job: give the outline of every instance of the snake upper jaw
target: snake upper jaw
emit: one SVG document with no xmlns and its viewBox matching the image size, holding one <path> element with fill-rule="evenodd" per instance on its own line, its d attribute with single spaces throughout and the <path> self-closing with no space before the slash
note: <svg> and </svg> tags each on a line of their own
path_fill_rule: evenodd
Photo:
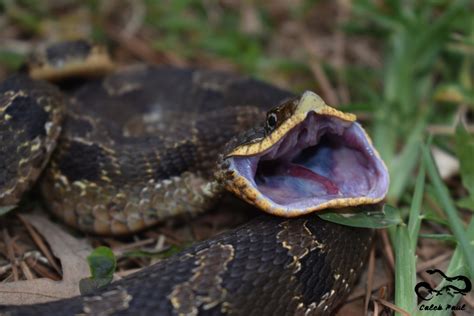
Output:
<svg viewBox="0 0 474 316">
<path fill-rule="evenodd" d="M 223 158 L 221 168 L 227 170 L 221 174 L 221 179 L 225 187 L 252 204 L 271 214 L 288 217 L 298 216 L 319 210 L 378 203 L 383 200 L 388 190 L 389 180 L 388 171 L 365 131 L 355 120 L 355 116 L 341 112 L 325 104 L 320 97 L 311 92 L 305 92 L 295 105 L 295 100 L 283 106 L 291 106 L 292 115 L 287 117 L 277 128 L 263 138 L 252 140 L 240 145 Z"/>
</svg>

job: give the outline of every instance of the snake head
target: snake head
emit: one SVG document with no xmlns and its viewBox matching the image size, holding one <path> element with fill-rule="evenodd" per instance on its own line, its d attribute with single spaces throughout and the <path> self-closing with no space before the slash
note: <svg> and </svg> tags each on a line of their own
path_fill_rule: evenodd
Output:
<svg viewBox="0 0 474 316">
<path fill-rule="evenodd" d="M 273 108 L 267 113 L 266 121 L 260 128 L 256 128 L 232 140 L 220 160 L 220 170 L 218 177 L 226 189 L 234 193 L 248 202 L 271 214 L 287 217 L 298 216 L 319 210 L 378 203 L 383 200 L 388 190 L 389 178 L 387 169 L 363 128 L 357 123 L 355 115 L 341 112 L 329 106 L 316 94 L 308 91 L 299 98 L 289 100 Z"/>
</svg>

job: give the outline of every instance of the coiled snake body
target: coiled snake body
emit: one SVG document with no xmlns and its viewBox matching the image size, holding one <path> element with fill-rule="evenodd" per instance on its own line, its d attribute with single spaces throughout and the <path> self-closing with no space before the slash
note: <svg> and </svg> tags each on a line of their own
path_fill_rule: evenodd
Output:
<svg viewBox="0 0 474 316">
<path fill-rule="evenodd" d="M 241 227 L 191 247 L 185 251 L 104 288 L 92 295 L 32 306 L 0 307 L 0 313 L 11 315 L 141 314 L 166 315 L 320 315 L 332 313 L 350 291 L 362 268 L 372 236 L 373 231 L 342 226 L 320 220 L 312 211 L 332 207 L 361 205 L 381 201 L 389 184 L 385 168 L 363 131 L 352 116 L 329 107 L 313 93 L 306 93 L 299 99 L 290 93 L 256 80 L 220 72 L 169 67 L 135 66 L 115 73 L 102 80 L 91 80 L 67 98 L 51 85 L 21 76 L 12 77 L 4 83 L 0 91 L 0 126 L 2 133 L 1 154 L 6 157 L 0 176 L 0 199 L 3 204 L 14 204 L 38 176 L 55 146 L 60 127 L 63 129 L 55 151 L 41 181 L 41 190 L 48 208 L 67 223 L 82 230 L 102 234 L 121 234 L 134 232 L 176 215 L 199 212 L 211 206 L 224 187 L 267 212 L 283 216 L 263 215 Z"/>
</svg>

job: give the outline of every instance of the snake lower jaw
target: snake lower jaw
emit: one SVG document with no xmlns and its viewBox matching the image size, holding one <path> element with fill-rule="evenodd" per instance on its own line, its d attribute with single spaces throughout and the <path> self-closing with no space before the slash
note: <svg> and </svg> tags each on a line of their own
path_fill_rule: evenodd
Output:
<svg viewBox="0 0 474 316">
<path fill-rule="evenodd" d="M 320 115 L 310 112 L 303 121 L 291 129 L 285 136 L 272 146 L 260 153 L 226 157 L 221 165 L 227 170 L 223 174 L 225 187 L 239 196 L 269 213 L 287 217 L 299 216 L 317 210 L 377 203 L 384 199 L 388 189 L 389 177 L 386 167 L 371 143 L 366 133 L 358 123 L 350 122 L 329 115 Z"/>
</svg>

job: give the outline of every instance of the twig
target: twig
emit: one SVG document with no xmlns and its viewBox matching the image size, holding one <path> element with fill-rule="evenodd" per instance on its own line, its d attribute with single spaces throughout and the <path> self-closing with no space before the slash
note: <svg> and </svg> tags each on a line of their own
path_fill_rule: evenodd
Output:
<svg viewBox="0 0 474 316">
<path fill-rule="evenodd" d="M 435 266 L 444 261 L 451 258 L 452 256 L 452 252 L 447 252 L 449 253 L 444 253 L 436 257 L 429 260 L 425 261 L 421 263 L 417 266 L 416 271 L 419 272 L 423 271 L 430 267 Z"/>
<path fill-rule="evenodd" d="M 27 280 L 33 280 L 35 278 L 33 274 L 26 263 L 23 261 L 21 261 L 20 264 L 20 266 L 22 270 L 23 274 Z"/>
<path fill-rule="evenodd" d="M 433 124 L 427 127 L 428 132 L 434 135 L 451 135 L 455 134 L 457 125 L 462 123 L 469 134 L 470 133 L 474 133 L 474 125 L 468 124 L 467 120 L 468 106 L 464 105 L 459 106 L 455 117 L 453 122 L 449 125 L 445 125 Z"/>
<path fill-rule="evenodd" d="M 375 268 L 375 249 L 374 245 L 373 245 L 370 252 L 368 270 L 368 276 L 367 281 L 366 294 L 364 300 L 364 315 L 368 315 L 368 308 L 369 302 L 373 288 L 373 283 Z"/>
<path fill-rule="evenodd" d="M 349 302 L 354 301 L 358 299 L 363 298 L 366 294 L 366 289 L 360 288 L 355 289 L 346 301 Z M 379 280 L 374 280 L 375 285 L 373 286 L 372 291 L 376 290 L 386 285 L 391 281 L 387 279 L 385 279 L 378 281 Z"/>
<path fill-rule="evenodd" d="M 60 281 L 61 279 L 60 275 L 53 273 L 45 266 L 33 258 L 29 257 L 25 259 L 25 260 L 29 267 L 35 271 L 38 275 L 42 277 L 51 279 L 55 281 Z"/>
<path fill-rule="evenodd" d="M 2 266 L 0 266 L 0 276 L 1 276 L 7 272 L 12 269 L 12 264 L 10 263 L 7 264 Z"/>
<path fill-rule="evenodd" d="M 467 296 L 463 296 L 462 299 L 465 302 L 472 308 L 474 308 L 474 297 L 471 295 L 465 295 Z"/>
<path fill-rule="evenodd" d="M 130 0 L 131 12 L 130 19 L 126 23 L 124 27 L 122 32 L 126 37 L 130 37 L 136 34 L 143 24 L 146 13 L 146 8 L 142 0 Z"/>
<path fill-rule="evenodd" d="M 170 229 L 166 227 L 161 227 L 158 232 L 166 237 L 168 243 L 175 246 L 179 246 L 183 244 L 185 241 L 185 240 L 176 236 L 176 233 L 175 233 Z"/>
<path fill-rule="evenodd" d="M 14 279 L 14 281 L 18 281 L 19 279 L 19 275 L 17 265 L 17 261 L 15 257 L 15 256 L 11 239 L 6 228 L 4 228 L 3 231 L 3 236 L 7 250 L 7 255 L 12 265 L 13 266 L 11 266 Z"/>
<path fill-rule="evenodd" d="M 59 275 L 62 275 L 61 269 L 56 262 L 53 256 L 48 247 L 44 242 L 43 239 L 36 231 L 28 221 L 27 219 L 22 216 L 23 215 L 17 214 L 18 217 L 22 223 L 26 228 L 31 237 L 37 246 L 46 257 L 48 260 L 50 264 L 56 271 Z"/>
<path fill-rule="evenodd" d="M 319 84 L 323 93 L 324 98 L 326 99 L 329 104 L 334 106 L 338 104 L 338 98 L 336 93 L 325 73 L 321 65 L 320 57 L 314 44 L 310 36 L 301 24 L 299 27 L 300 40 L 309 56 L 309 61 L 308 59 L 309 66 L 316 80 Z"/>
<path fill-rule="evenodd" d="M 388 235 L 386 230 L 382 230 L 380 233 L 380 234 L 382 238 L 383 246 L 385 257 L 387 259 L 387 263 L 388 262 L 392 272 L 396 269 L 394 267 L 395 265 L 395 260 L 393 254 L 393 250 L 391 244 L 389 240 Z"/>
<path fill-rule="evenodd" d="M 379 304 L 377 302 L 373 301 L 374 309 L 374 313 L 373 311 L 374 316 L 378 316 L 380 313 L 379 308 Z M 364 315 L 368 315 L 367 310 Z"/>
<path fill-rule="evenodd" d="M 15 243 L 12 243 L 12 245 L 13 251 L 16 256 L 21 257 L 18 262 L 20 267 L 23 274 L 27 280 L 33 280 L 34 276 L 28 266 L 24 261 L 25 251 L 24 247 L 22 247 Z"/>
<path fill-rule="evenodd" d="M 114 253 L 119 254 L 121 254 L 129 250 L 141 247 L 155 242 L 156 240 L 157 239 L 149 238 L 148 239 L 140 240 L 129 244 L 125 244 L 113 247 L 112 250 L 113 248 Z"/>
<path fill-rule="evenodd" d="M 405 310 L 383 299 L 378 298 L 374 298 L 373 297 L 374 301 L 378 302 L 383 305 L 393 310 L 394 311 L 399 313 L 405 316 L 410 316 L 410 313 L 409 313 Z"/>
<path fill-rule="evenodd" d="M 184 66 L 186 63 L 182 59 L 170 54 L 160 54 L 155 51 L 144 41 L 136 36 L 126 36 L 121 34 L 120 30 L 113 26 L 105 26 L 104 29 L 109 37 L 133 55 L 138 58 L 148 63 L 155 64 L 169 63 L 180 66 Z"/>
<path fill-rule="evenodd" d="M 436 288 L 436 284 L 435 283 L 430 276 L 427 275 L 427 273 L 419 273 L 418 276 L 424 281 L 428 283 L 429 283 L 429 284 L 432 288 Z"/>
<path fill-rule="evenodd" d="M 120 277 L 124 277 L 139 271 L 143 268 L 135 268 L 137 269 L 132 269 L 119 271 L 114 274 L 117 275 Z"/>
</svg>

